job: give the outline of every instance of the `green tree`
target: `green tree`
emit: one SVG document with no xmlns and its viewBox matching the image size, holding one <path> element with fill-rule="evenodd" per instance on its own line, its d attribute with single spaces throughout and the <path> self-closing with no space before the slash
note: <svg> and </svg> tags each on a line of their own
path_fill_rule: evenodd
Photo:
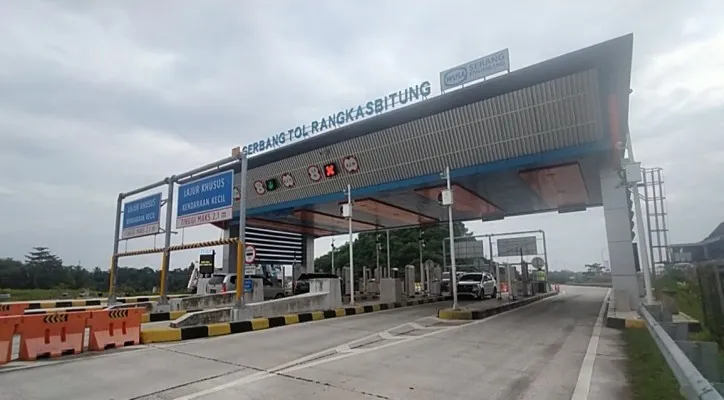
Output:
<svg viewBox="0 0 724 400">
<path fill-rule="evenodd" d="M 390 231 L 390 260 L 391 268 L 402 268 L 406 265 L 419 265 L 420 259 L 419 244 L 420 234 L 422 230 L 423 245 L 422 260 L 425 261 L 429 259 L 438 264 L 443 264 L 442 243 L 448 236 L 448 226 L 446 222 L 442 224 Z M 377 265 L 377 253 L 375 249 L 379 242 L 379 262 L 381 267 L 386 267 L 387 244 L 386 231 L 360 233 L 354 241 L 354 249 L 353 253 L 355 266 L 365 266 L 373 268 Z M 349 264 L 349 246 L 346 242 L 335 250 L 335 267 L 340 268 Z M 322 272 L 331 272 L 331 249 L 327 253 L 315 259 L 315 270 Z M 455 237 L 466 236 L 471 240 L 475 240 L 462 222 L 454 222 Z M 362 268 L 356 269 L 356 276 Z M 445 249 L 449 249 L 448 242 Z"/>
<path fill-rule="evenodd" d="M 70 266 L 64 266 L 62 260 L 47 248 L 38 246 L 33 248 L 26 256 L 24 263 L 10 258 L 0 258 L 0 289 L 88 289 L 94 292 L 105 292 L 108 288 L 109 277 L 108 272 L 96 267 L 90 270 L 78 265 Z M 152 289 L 159 286 L 159 271 L 152 268 L 131 268 L 119 266 L 117 284 L 120 292 L 130 295 L 151 293 Z M 190 272 L 189 267 L 173 269 L 169 272 L 169 292 L 185 292 Z"/>
</svg>

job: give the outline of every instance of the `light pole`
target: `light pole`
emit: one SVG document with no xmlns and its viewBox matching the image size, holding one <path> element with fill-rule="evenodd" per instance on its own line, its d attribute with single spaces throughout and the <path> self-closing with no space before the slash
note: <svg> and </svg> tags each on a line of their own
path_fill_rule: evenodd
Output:
<svg viewBox="0 0 724 400">
<path fill-rule="evenodd" d="M 350 289 L 350 305 L 354 305 L 354 275 L 353 252 L 353 236 L 352 213 L 352 207 L 351 186 L 349 183 L 347 186 L 347 204 L 343 205 L 342 210 L 342 216 L 348 218 L 349 242 L 349 253 L 350 275 L 349 281 Z"/>
<path fill-rule="evenodd" d="M 387 266 L 387 278 L 391 278 L 391 271 L 390 250 L 390 233 L 389 228 L 386 232 L 386 246 Z"/>
<path fill-rule="evenodd" d="M 380 272 L 380 249 L 381 251 L 380 235 L 378 232 L 375 237 L 376 237 L 376 241 L 375 245 L 376 249 L 376 266 L 375 275 L 376 279 L 379 279 L 381 275 Z"/>
<path fill-rule="evenodd" d="M 423 265 L 423 250 L 424 236 L 424 232 L 421 228 L 419 231 L 418 241 L 419 259 L 421 292 L 424 293 L 425 291 L 425 273 Z"/>
<path fill-rule="evenodd" d="M 334 238 L 332 238 L 331 243 L 331 249 L 332 247 L 331 256 L 331 273 L 334 274 L 336 273 L 334 262 L 335 249 Z"/>
<path fill-rule="evenodd" d="M 454 240 L 455 237 L 454 232 L 454 228 L 452 212 L 453 198 L 453 193 L 451 189 L 450 172 L 449 165 L 445 170 L 443 176 L 446 180 L 447 189 L 441 193 L 440 198 L 442 205 L 448 207 L 449 244 L 451 260 L 451 282 L 453 297 L 453 308 L 454 310 L 458 309 L 457 289 L 456 266 Z"/>
</svg>

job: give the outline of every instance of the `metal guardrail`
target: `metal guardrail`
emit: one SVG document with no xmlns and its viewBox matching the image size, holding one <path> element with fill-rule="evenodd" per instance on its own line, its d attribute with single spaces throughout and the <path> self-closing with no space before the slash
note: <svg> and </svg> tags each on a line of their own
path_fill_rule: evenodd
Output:
<svg viewBox="0 0 724 400">
<path fill-rule="evenodd" d="M 717 391 L 704 377 L 670 336 L 666 331 L 645 307 L 641 307 L 639 312 L 645 321 L 648 329 L 654 339 L 656 344 L 676 378 L 681 388 L 682 394 L 689 400 L 724 400 L 724 399 Z"/>
</svg>

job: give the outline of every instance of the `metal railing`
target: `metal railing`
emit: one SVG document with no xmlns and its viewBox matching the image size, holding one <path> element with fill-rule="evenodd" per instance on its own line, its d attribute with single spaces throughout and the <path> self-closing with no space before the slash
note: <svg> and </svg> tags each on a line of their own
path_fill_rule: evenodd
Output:
<svg viewBox="0 0 724 400">
<path fill-rule="evenodd" d="M 671 337 L 667 332 L 645 307 L 641 307 L 639 311 L 645 322 L 648 329 L 655 341 L 657 346 L 676 378 L 681 388 L 681 393 L 689 400 L 699 399 L 702 400 L 724 400 L 711 383 L 705 379 L 705 378 Z"/>
</svg>

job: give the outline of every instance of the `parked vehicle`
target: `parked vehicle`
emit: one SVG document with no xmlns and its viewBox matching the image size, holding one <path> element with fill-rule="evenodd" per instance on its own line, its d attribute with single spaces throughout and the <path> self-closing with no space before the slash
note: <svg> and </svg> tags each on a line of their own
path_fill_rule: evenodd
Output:
<svg viewBox="0 0 724 400">
<path fill-rule="evenodd" d="M 207 285 L 207 292 L 211 294 L 227 292 L 236 290 L 236 274 L 232 273 L 215 273 L 212 276 Z M 284 297 L 284 288 L 273 284 L 271 280 L 261 275 L 246 275 L 245 278 L 250 279 L 254 278 L 262 280 L 263 286 L 264 300 L 276 299 Z"/>
<path fill-rule="evenodd" d="M 479 273 L 467 273 L 459 277 L 457 287 L 457 292 L 459 296 L 474 296 L 482 300 L 488 295 L 492 298 L 497 297 L 497 290 L 495 278 L 490 273 L 484 272 Z"/>
<path fill-rule="evenodd" d="M 310 289 L 309 286 L 309 280 L 314 279 L 340 279 L 340 287 L 341 293 L 344 293 L 344 283 L 340 277 L 334 274 L 320 273 L 302 273 L 297 280 L 294 286 L 293 291 L 293 295 L 308 293 Z"/>
</svg>

